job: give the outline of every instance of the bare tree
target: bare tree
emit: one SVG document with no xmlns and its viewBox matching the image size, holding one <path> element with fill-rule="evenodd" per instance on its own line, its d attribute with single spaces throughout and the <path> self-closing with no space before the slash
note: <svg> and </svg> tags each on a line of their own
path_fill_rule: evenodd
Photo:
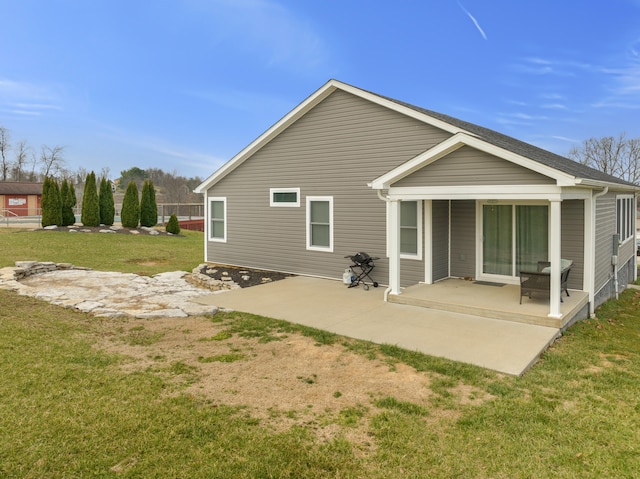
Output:
<svg viewBox="0 0 640 479">
<path fill-rule="evenodd" d="M 0 176 L 2 181 L 7 181 L 10 169 L 10 165 L 7 153 L 11 148 L 9 131 L 4 127 L 0 125 Z"/>
<path fill-rule="evenodd" d="M 640 138 L 636 138 L 632 139 L 626 138 L 626 133 L 622 133 L 617 138 L 611 137 L 593 138 L 583 141 L 581 146 L 572 148 L 568 155 L 571 159 L 632 183 L 638 184 L 640 181 Z"/>
<path fill-rule="evenodd" d="M 104 167 L 102 167 L 99 176 L 99 178 L 106 178 L 104 179 L 110 180 L 110 167 L 106 166 Z"/>
<path fill-rule="evenodd" d="M 11 175 L 14 181 L 23 181 L 23 177 L 25 172 L 25 167 L 29 158 L 29 154 L 33 154 L 26 140 L 21 140 L 15 148 L 15 159 L 11 171 Z"/>
<path fill-rule="evenodd" d="M 44 177 L 50 176 L 54 173 L 58 173 L 62 168 L 64 164 L 63 152 L 65 147 L 63 146 L 56 146 L 52 148 L 45 145 L 42 145 L 40 161 L 42 166 L 42 172 Z"/>
<path fill-rule="evenodd" d="M 84 167 L 80 166 L 81 167 L 78 167 L 75 173 L 74 184 L 77 185 L 84 185 L 85 180 L 89 172 Z"/>
</svg>

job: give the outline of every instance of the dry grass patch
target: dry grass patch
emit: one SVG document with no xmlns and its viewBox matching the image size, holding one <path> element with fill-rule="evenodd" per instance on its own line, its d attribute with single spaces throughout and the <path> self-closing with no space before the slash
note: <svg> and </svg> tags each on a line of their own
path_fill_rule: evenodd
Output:
<svg viewBox="0 0 640 479">
<path fill-rule="evenodd" d="M 401 403 L 412 404 L 429 411 L 430 420 L 449 414 L 442 410 L 431 407 L 433 393 L 430 386 L 435 373 L 422 372 L 402 363 L 390 364 L 388 358 L 371 358 L 351 350 L 341 344 L 321 344 L 314 338 L 291 332 L 260 335 L 229 332 L 230 319 L 215 323 L 206 317 L 191 317 L 182 319 L 102 319 L 96 347 L 108 352 L 123 355 L 131 359 L 121 366 L 127 372 L 151 370 L 172 380 L 177 388 L 170 394 L 185 393 L 199 397 L 211 404 L 244 407 L 247 413 L 276 430 L 285 430 L 295 426 L 309 427 L 319 438 L 331 438 L 347 429 L 350 440 L 357 440 L 362 447 L 369 444 L 369 418 L 383 407 L 375 405 L 377 400 L 390 397 Z M 477 404 L 490 397 L 478 388 L 467 385 L 455 385 L 450 393 L 464 403 Z M 116 335 L 103 333 L 109 329 L 121 331 Z"/>
</svg>

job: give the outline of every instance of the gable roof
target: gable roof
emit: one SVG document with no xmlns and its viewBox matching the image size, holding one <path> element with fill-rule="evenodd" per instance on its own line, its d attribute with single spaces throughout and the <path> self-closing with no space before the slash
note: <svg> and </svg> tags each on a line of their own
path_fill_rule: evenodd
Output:
<svg viewBox="0 0 640 479">
<path fill-rule="evenodd" d="M 0 194 L 9 195 L 40 195 L 42 192 L 43 183 L 29 182 L 0 182 Z"/>
<path fill-rule="evenodd" d="M 578 178 L 630 186 L 636 185 L 564 157 L 522 141 L 487 128 L 477 125 L 443 114 L 412 105 L 401 101 L 385 97 L 389 100 L 441 120 L 473 134 L 486 142 L 504 149 L 521 156 L 526 157 L 545 165 Z"/>
<path fill-rule="evenodd" d="M 339 89 L 398 112 L 455 135 L 463 132 L 460 138 L 474 137 L 481 141 L 538 163 L 544 167 L 549 168 L 573 177 L 575 185 L 583 184 L 594 186 L 609 185 L 613 184 L 628 188 L 638 188 L 633 184 L 625 181 L 569 159 L 500 133 L 450 116 L 429 110 L 404 102 L 355 87 L 337 80 L 331 79 L 311 95 L 206 179 L 195 189 L 195 193 L 202 193 L 230 173 L 247 159 L 332 93 Z"/>
</svg>

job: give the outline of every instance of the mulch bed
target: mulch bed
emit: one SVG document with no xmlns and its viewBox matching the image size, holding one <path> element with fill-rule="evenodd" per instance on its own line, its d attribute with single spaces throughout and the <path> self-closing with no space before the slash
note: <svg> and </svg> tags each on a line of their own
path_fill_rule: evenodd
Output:
<svg viewBox="0 0 640 479">
<path fill-rule="evenodd" d="M 96 227 L 91 227 L 80 225 L 76 225 L 72 226 L 60 226 L 51 229 L 39 228 L 33 231 L 44 231 L 67 232 L 75 231 L 80 234 L 81 233 L 117 234 L 167 236 L 183 236 L 179 234 L 175 235 L 168 233 L 163 229 L 139 227 L 137 228 L 127 228 L 119 226 L 112 227 L 103 225 Z M 105 233 L 100 231 L 110 230 L 113 233 Z"/>
<path fill-rule="evenodd" d="M 279 272 L 236 267 L 225 265 L 209 265 L 201 267 L 201 273 L 217 280 L 226 281 L 232 281 L 242 288 L 263 284 L 284 279 L 294 275 Z"/>
</svg>

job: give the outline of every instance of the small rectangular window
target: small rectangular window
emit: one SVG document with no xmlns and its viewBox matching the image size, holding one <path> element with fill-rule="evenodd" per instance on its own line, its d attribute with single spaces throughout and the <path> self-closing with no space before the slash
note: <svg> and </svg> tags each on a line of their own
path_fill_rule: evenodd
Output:
<svg viewBox="0 0 640 479">
<path fill-rule="evenodd" d="M 307 249 L 333 252 L 333 197 L 307 197 Z"/>
<path fill-rule="evenodd" d="M 270 206 L 275 207 L 300 207 L 300 188 L 270 188 Z"/>
<path fill-rule="evenodd" d="M 209 240 L 213 241 L 226 242 L 226 198 L 217 197 L 209 198 L 209 217 L 210 221 L 209 226 Z"/>
</svg>

